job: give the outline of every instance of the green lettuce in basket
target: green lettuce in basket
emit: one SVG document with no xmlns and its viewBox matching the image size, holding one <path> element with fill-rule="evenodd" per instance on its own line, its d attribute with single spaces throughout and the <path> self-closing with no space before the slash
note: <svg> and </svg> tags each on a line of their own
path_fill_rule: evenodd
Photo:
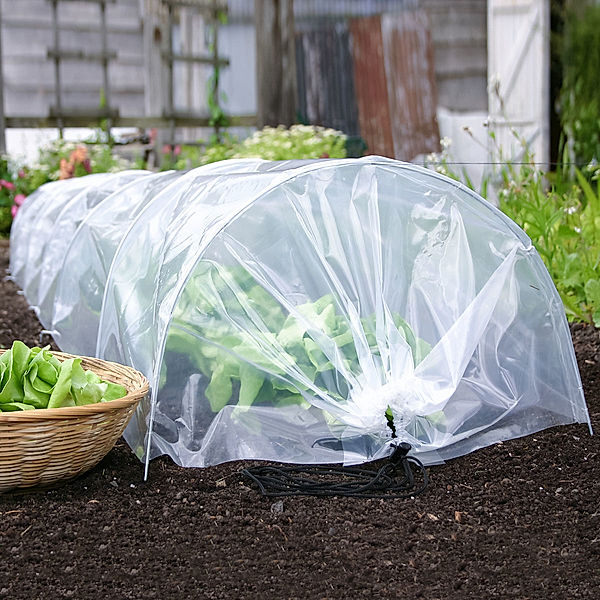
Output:
<svg viewBox="0 0 600 600">
<path fill-rule="evenodd" d="M 81 364 L 82 358 L 73 358 L 60 362 L 49 350 L 49 346 L 29 348 L 22 342 L 16 340 L 10 349 L 0 356 L 0 412 L 4 412 L 46 408 L 70 407 L 108 401 L 123 397 L 127 394 L 127 390 L 121 385 L 105 381 L 89 370 L 84 370 Z"/>
</svg>

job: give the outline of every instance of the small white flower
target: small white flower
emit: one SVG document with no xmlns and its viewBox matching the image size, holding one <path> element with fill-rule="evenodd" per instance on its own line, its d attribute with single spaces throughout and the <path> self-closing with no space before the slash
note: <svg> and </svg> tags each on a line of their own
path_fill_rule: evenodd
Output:
<svg viewBox="0 0 600 600">
<path fill-rule="evenodd" d="M 451 147 L 452 143 L 452 140 L 448 137 L 444 136 L 440 141 L 440 143 L 442 150 L 447 150 Z"/>
</svg>

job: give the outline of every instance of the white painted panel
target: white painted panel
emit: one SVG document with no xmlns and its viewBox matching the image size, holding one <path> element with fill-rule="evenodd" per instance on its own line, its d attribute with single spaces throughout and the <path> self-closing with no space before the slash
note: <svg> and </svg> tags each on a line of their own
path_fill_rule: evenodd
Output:
<svg viewBox="0 0 600 600">
<path fill-rule="evenodd" d="M 229 24 L 219 29 L 219 53 L 230 60 L 230 66 L 221 70 L 221 87 L 226 97 L 224 105 L 226 114 L 255 114 L 257 110 L 256 69 L 256 47 L 254 27 L 250 24 Z"/>
<path fill-rule="evenodd" d="M 205 64 L 195 64 L 188 62 L 175 61 L 173 75 L 174 95 L 174 105 L 176 110 L 199 114 L 208 114 L 207 88 L 208 80 L 212 73 L 212 66 Z M 180 12 L 180 22 L 173 31 L 173 39 L 174 51 L 177 53 L 208 56 L 210 51 L 206 34 L 206 24 L 202 14 L 192 8 L 182 8 Z"/>
<path fill-rule="evenodd" d="M 490 119 L 490 131 L 495 136 L 496 142 L 490 139 L 490 158 L 494 161 L 500 157 L 517 161 L 524 155 L 521 140 L 526 141 L 537 162 L 547 163 L 549 154 L 549 0 L 488 0 L 488 96 Z"/>
<path fill-rule="evenodd" d="M 3 68 L 5 88 L 5 111 L 8 116 L 47 116 L 51 107 L 56 105 L 54 71 L 54 62 L 47 58 L 48 51 L 54 48 L 54 38 L 51 15 L 51 3 L 47 0 L 0 0 L 3 20 L 2 24 Z M 140 6 L 139 0 L 119 0 L 113 5 L 107 5 L 108 48 L 117 52 L 117 58 L 109 62 L 109 82 L 111 89 L 111 105 L 123 115 L 144 115 L 144 61 Z M 100 10 L 98 4 L 82 2 L 59 2 L 60 46 L 61 50 L 97 53 L 102 49 Z M 62 105 L 65 110 L 97 110 L 101 101 L 101 89 L 104 83 L 101 63 L 65 59 L 61 61 Z"/>
</svg>

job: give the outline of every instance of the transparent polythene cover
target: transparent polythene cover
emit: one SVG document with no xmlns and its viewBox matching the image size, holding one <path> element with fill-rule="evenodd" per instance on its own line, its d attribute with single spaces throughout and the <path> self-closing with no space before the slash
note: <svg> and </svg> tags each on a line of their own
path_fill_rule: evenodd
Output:
<svg viewBox="0 0 600 600">
<path fill-rule="evenodd" d="M 30 302 L 36 297 L 44 248 L 52 227 L 65 205 L 81 192 L 88 188 L 99 186 L 110 177 L 107 173 L 92 175 L 44 184 L 28 197 L 20 208 L 12 225 L 10 237 L 10 268 L 11 276 L 20 287 L 24 289 Z"/>
<path fill-rule="evenodd" d="M 421 168 L 376 157 L 361 159 L 276 163 L 222 163 L 217 171 L 190 171 L 163 189 L 135 216 L 116 250 L 105 287 L 97 339 L 97 356 L 133 365 L 150 377 L 153 393 L 126 430 L 126 439 L 141 459 L 166 453 L 183 466 L 201 466 L 245 458 L 300 462 L 361 462 L 388 454 L 393 438 L 410 442 L 415 453 L 428 462 L 444 460 L 505 439 L 524 435 L 554 425 L 589 421 L 564 310 L 547 271 L 527 236 L 504 215 L 458 183 Z"/>
<path fill-rule="evenodd" d="M 93 355 L 96 348 L 97 334 L 105 285 L 115 252 L 132 222 L 142 209 L 184 172 L 167 171 L 136 178 L 107 197 L 88 212 L 73 236 L 66 251 L 62 267 L 57 277 L 53 301 L 53 309 L 51 330 L 54 338 L 61 348 L 68 349 L 84 355 Z"/>
<path fill-rule="evenodd" d="M 30 302 L 35 308 L 40 321 L 47 329 L 51 329 L 54 303 L 56 299 L 56 290 L 57 280 L 62 270 L 70 242 L 75 235 L 80 225 L 92 209 L 115 192 L 119 192 L 131 182 L 148 176 L 149 172 L 141 170 L 131 170 L 117 173 L 109 174 L 98 184 L 94 184 L 86 187 L 67 201 L 58 214 L 53 222 L 48 224 L 43 241 L 37 242 L 42 245 L 43 249 L 40 262 L 37 292 L 34 297 L 26 285 L 25 291 L 32 296 Z"/>
</svg>

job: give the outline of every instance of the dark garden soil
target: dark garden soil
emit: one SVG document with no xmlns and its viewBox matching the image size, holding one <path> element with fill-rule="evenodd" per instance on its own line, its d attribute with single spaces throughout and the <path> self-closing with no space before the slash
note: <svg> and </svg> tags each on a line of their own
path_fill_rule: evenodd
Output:
<svg viewBox="0 0 600 600">
<path fill-rule="evenodd" d="M 96 468 L 74 481 L 50 491 L 0 495 L 0 598 L 15 599 L 101 598 L 128 599 L 319 599 L 394 598 L 455 599 L 473 598 L 556 599 L 600 598 L 600 438 L 590 436 L 585 425 L 554 428 L 528 437 L 495 445 L 429 470 L 431 482 L 424 495 L 408 500 L 368 500 L 298 497 L 278 503 L 261 497 L 240 478 L 241 462 L 204 469 L 181 469 L 164 457 L 151 462 L 149 482 L 142 482 L 142 467 L 122 440 Z M 592 422 L 600 431 L 600 334 L 595 329 L 577 324 L 572 332 Z M 40 326 L 12 282 L 0 281 L 0 344 L 8 345 L 16 338 L 36 344 Z M 8 250 L 0 242 L 0 271 L 5 272 Z"/>
</svg>

